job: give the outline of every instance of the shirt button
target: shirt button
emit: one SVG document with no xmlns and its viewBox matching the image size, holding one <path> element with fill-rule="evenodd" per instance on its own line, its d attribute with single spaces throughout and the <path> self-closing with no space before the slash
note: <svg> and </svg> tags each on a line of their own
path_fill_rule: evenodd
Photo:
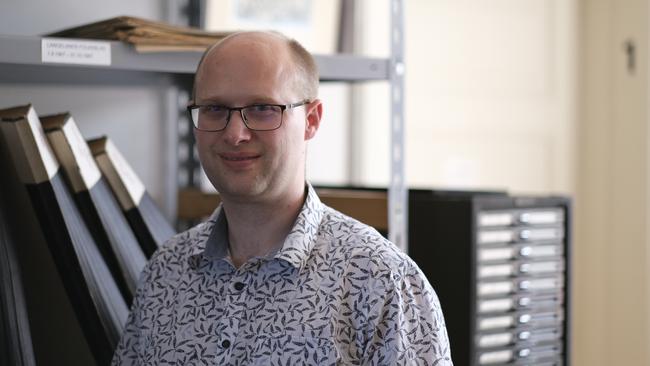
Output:
<svg viewBox="0 0 650 366">
<path fill-rule="evenodd" d="M 221 345 L 222 345 L 223 348 L 229 348 L 230 344 L 230 341 L 228 340 L 224 340 Z"/>
<path fill-rule="evenodd" d="M 234 285 L 235 290 L 240 291 L 244 289 L 245 285 L 244 283 L 240 282 L 236 282 Z"/>
</svg>

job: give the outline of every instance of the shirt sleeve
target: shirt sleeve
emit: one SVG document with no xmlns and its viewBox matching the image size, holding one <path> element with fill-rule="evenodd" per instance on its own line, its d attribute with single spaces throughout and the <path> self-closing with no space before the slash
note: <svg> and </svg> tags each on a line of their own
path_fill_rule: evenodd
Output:
<svg viewBox="0 0 650 366">
<path fill-rule="evenodd" d="M 415 264 L 409 261 L 404 271 L 393 271 L 388 279 L 380 282 L 374 291 L 378 292 L 370 298 L 381 299 L 371 306 L 369 340 L 362 364 L 367 365 L 427 365 L 446 366 L 453 365 L 451 358 L 449 341 L 444 319 L 439 300 L 435 292 L 425 277 Z"/>
</svg>

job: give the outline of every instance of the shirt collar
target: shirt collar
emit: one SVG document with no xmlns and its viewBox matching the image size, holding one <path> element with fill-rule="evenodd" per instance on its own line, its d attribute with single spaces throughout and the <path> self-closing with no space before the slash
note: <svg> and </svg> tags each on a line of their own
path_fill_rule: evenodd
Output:
<svg viewBox="0 0 650 366">
<path fill-rule="evenodd" d="M 321 221 L 323 216 L 324 207 L 312 186 L 307 182 L 307 193 L 305 201 L 301 210 L 297 217 L 291 230 L 284 242 L 282 247 L 275 256 L 275 258 L 285 260 L 301 271 L 309 258 L 317 238 Z"/>
<path fill-rule="evenodd" d="M 274 253 L 274 258 L 284 260 L 300 270 L 304 267 L 315 244 L 323 214 L 323 206 L 311 184 L 306 183 L 306 198 L 301 210 L 298 215 L 291 230 L 287 236 L 281 248 Z M 226 259 L 229 254 L 228 230 L 227 221 L 225 213 L 220 205 L 211 216 L 208 221 L 209 225 L 205 228 L 209 235 L 201 235 L 203 243 L 199 243 L 193 250 L 192 256 L 202 255 L 215 259 Z"/>
</svg>

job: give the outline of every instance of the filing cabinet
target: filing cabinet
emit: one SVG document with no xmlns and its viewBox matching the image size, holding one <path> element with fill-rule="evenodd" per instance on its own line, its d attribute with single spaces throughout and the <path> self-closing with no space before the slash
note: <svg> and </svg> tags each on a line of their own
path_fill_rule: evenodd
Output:
<svg viewBox="0 0 650 366">
<path fill-rule="evenodd" d="M 410 190 L 409 195 L 409 252 L 434 287 L 442 305 L 449 334 L 453 360 L 456 365 L 541 365 L 556 366 L 569 364 L 570 270 L 570 220 L 571 216 L 570 199 L 563 197 L 515 197 L 503 192 L 448 192 L 425 190 Z"/>
</svg>

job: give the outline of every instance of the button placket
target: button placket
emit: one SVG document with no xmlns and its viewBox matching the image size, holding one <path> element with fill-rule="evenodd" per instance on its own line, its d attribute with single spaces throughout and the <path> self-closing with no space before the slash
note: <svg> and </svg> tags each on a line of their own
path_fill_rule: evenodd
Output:
<svg viewBox="0 0 650 366">
<path fill-rule="evenodd" d="M 226 294 L 226 310 L 221 321 L 222 326 L 225 331 L 222 334 L 223 337 L 218 344 L 225 357 L 230 358 L 229 354 L 234 350 L 233 346 L 236 336 L 239 332 L 245 311 L 246 305 L 245 299 L 248 274 L 241 268 L 233 272 L 231 276 L 224 285 Z"/>
<path fill-rule="evenodd" d="M 218 285 L 223 296 L 223 314 L 218 321 L 217 330 L 216 334 L 219 334 L 220 338 L 216 340 L 217 356 L 217 364 L 229 364 L 231 355 L 233 349 L 232 345 L 239 330 L 240 319 L 236 318 L 237 310 L 237 304 L 238 300 L 231 295 L 232 284 L 241 274 L 228 261 L 224 260 L 219 264 L 226 273 L 215 273 L 215 281 Z"/>
</svg>

